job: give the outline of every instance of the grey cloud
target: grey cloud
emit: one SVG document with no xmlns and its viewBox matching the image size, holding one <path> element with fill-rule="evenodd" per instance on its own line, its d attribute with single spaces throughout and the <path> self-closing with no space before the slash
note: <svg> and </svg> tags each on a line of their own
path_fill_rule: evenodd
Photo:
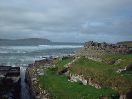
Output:
<svg viewBox="0 0 132 99">
<path fill-rule="evenodd" d="M 0 1 L 0 32 L 1 38 L 15 38 L 36 37 L 46 37 L 55 41 L 77 41 L 81 42 L 89 40 L 104 41 L 114 42 L 122 40 L 132 40 L 132 32 L 131 34 L 132 28 L 132 9 L 131 4 L 132 6 L 132 1 L 130 0 L 99 0 L 101 1 L 95 0 L 53 0 L 20 0 L 22 1 L 14 0 L 4 0 Z"/>
</svg>

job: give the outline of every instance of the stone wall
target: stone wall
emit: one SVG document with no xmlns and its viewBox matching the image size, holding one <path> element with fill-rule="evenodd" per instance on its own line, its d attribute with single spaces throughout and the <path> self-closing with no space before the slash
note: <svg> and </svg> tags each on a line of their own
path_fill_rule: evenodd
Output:
<svg viewBox="0 0 132 99">
<path fill-rule="evenodd" d="M 106 42 L 101 43 L 90 41 L 85 43 L 83 48 L 82 48 L 78 51 L 77 51 L 76 55 L 79 56 L 85 56 L 86 58 L 90 58 L 96 61 L 101 61 L 101 56 L 102 56 L 107 53 L 114 54 L 131 54 L 132 52 L 132 48 L 128 47 L 127 46 L 127 45 L 116 44 L 112 44 L 104 43 Z"/>
<path fill-rule="evenodd" d="M 91 42 L 86 42 L 84 46 L 86 49 L 92 47 L 97 50 L 101 50 L 106 52 L 109 53 L 117 53 L 124 54 L 128 54 L 132 53 L 132 48 L 128 47 L 127 45 L 119 44 L 112 44 L 104 43 L 106 42 L 101 43 L 90 41 Z"/>
<path fill-rule="evenodd" d="M 55 59 L 49 58 L 49 59 L 47 58 L 45 59 L 36 61 L 33 63 L 28 65 L 27 70 L 26 68 L 25 80 L 29 87 L 29 90 L 31 99 L 49 99 L 49 93 L 45 90 L 40 87 L 40 83 L 38 79 L 39 76 L 42 76 L 46 74 L 46 72 L 43 72 L 47 69 L 50 68 L 54 68 L 53 60 Z"/>
</svg>

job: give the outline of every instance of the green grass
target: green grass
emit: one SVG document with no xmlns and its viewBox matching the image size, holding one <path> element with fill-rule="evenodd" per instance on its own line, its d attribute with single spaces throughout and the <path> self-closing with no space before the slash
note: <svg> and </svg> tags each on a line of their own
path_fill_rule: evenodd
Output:
<svg viewBox="0 0 132 99">
<path fill-rule="evenodd" d="M 121 68 L 125 68 L 128 64 L 132 64 L 132 54 L 128 55 L 110 55 L 104 56 L 104 61 L 109 61 L 113 60 L 115 61 L 119 59 L 120 59 L 122 60 L 120 64 L 112 64 L 112 65 L 99 62 L 94 61 L 83 57 L 82 56 L 79 60 L 72 64 L 74 66 L 71 66 L 71 71 L 75 73 L 78 72 L 83 72 L 87 70 L 91 70 L 92 71 L 93 69 L 93 72 L 102 72 L 102 71 L 104 72 L 111 73 L 111 76 L 115 77 L 114 76 L 116 73 L 117 75 L 116 71 Z"/>
<path fill-rule="evenodd" d="M 87 59 L 83 57 L 82 56 L 79 60 L 72 64 L 71 69 L 70 67 L 70 72 L 74 74 L 80 74 L 78 75 L 82 74 L 85 78 L 86 79 L 90 78 L 89 77 L 93 78 L 94 82 L 100 84 L 98 85 L 113 87 L 117 87 L 117 91 L 121 92 L 119 93 L 124 93 L 131 89 L 132 87 L 132 82 L 131 84 L 132 78 L 132 74 L 131 72 L 119 73 L 115 72 L 120 68 L 123 68 L 129 64 L 132 63 L 132 55 L 107 55 L 109 56 L 105 56 L 105 61 L 115 60 L 120 59 L 122 59 L 122 62 L 121 63 L 116 65 L 114 64 L 111 65 L 103 63 L 97 62 Z"/>
<path fill-rule="evenodd" d="M 119 65 L 123 67 L 124 66 L 128 65 L 128 64 L 132 63 L 132 54 L 125 55 L 119 54 L 107 54 L 101 58 L 105 61 L 104 62 L 108 63 L 106 62 L 114 60 L 112 61 L 114 61 L 118 59 L 122 59 L 122 61 Z"/>
<path fill-rule="evenodd" d="M 64 69 L 64 65 L 69 63 L 69 62 L 73 60 L 73 58 L 65 58 L 62 60 L 58 60 L 56 64 L 56 66 L 59 72 L 60 71 L 63 69 Z"/>
<path fill-rule="evenodd" d="M 83 57 L 82 56 L 79 60 L 72 64 L 71 69 L 70 68 L 71 72 L 76 73 L 83 73 L 85 77 L 85 73 L 87 75 L 89 71 L 96 72 L 106 72 L 111 73 L 112 71 L 112 75 L 113 77 L 115 73 L 113 72 L 117 71 L 115 69 L 115 65 L 110 65 L 98 62 L 92 61 L 94 60 L 87 59 Z"/>
<path fill-rule="evenodd" d="M 65 64 L 66 64 L 73 60 L 73 58 L 66 58 L 62 60 L 58 60 L 56 63 L 56 67 L 57 69 L 53 71 L 52 69 L 48 70 L 45 76 L 42 76 L 38 78 L 42 88 L 47 90 L 50 93 L 51 99 L 92 99 L 96 99 L 100 96 L 102 95 L 110 97 L 107 99 L 110 99 L 111 94 L 116 94 L 116 92 L 110 88 L 112 87 L 116 87 L 116 91 L 118 91 L 118 93 L 125 93 L 131 89 L 132 87 L 132 82 L 131 84 L 132 78 L 132 73 L 131 71 L 123 73 L 116 73 L 116 71 L 120 68 L 122 68 L 131 63 L 132 63 L 132 54 L 130 55 L 110 55 L 104 56 L 105 61 L 115 60 L 119 59 L 123 59 L 121 63 L 117 65 L 113 64 L 111 65 L 103 63 L 93 61 L 82 57 L 77 61 L 71 65 L 70 69 L 69 69 L 71 73 L 76 74 L 83 74 L 86 80 L 88 77 L 92 77 L 94 82 L 103 86 L 103 88 L 99 89 L 97 89 L 94 87 L 88 85 L 86 86 L 83 85 L 78 83 L 72 83 L 68 81 L 67 77 L 66 77 L 62 75 L 57 75 L 57 72 L 63 69 Z"/>
<path fill-rule="evenodd" d="M 106 96 L 110 96 L 108 97 L 112 96 L 110 95 L 113 94 L 116 92 L 114 91 L 110 88 L 107 88 L 97 89 L 91 86 L 85 86 L 78 83 L 73 83 L 68 81 L 68 80 L 65 76 L 61 76 L 55 75 L 57 74 L 51 71 L 48 71 L 46 76 L 43 76 L 39 78 L 40 83 L 42 87 L 43 88 L 49 91 L 51 95 L 52 99 L 82 99 L 80 98 L 85 99 L 96 99 L 100 96 L 102 95 Z M 108 98 L 110 99 L 112 98 Z"/>
</svg>

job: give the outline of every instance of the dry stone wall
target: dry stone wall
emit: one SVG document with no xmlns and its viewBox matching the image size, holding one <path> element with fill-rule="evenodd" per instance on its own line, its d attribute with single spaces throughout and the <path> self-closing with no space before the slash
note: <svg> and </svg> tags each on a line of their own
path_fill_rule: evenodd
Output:
<svg viewBox="0 0 132 99">
<path fill-rule="evenodd" d="M 79 51 L 78 50 L 76 55 L 79 56 L 85 56 L 86 58 L 90 58 L 96 61 L 101 61 L 101 56 L 105 55 L 106 53 L 115 54 L 131 54 L 132 52 L 132 48 L 128 47 L 126 46 L 128 45 L 116 44 L 112 44 L 104 43 L 106 42 L 101 43 L 90 41 L 85 43 L 83 49 L 82 47 Z"/>
</svg>

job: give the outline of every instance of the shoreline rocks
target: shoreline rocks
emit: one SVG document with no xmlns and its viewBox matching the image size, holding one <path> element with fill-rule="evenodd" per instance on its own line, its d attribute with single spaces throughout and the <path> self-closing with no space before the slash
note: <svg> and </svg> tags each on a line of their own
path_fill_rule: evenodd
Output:
<svg viewBox="0 0 132 99">
<path fill-rule="evenodd" d="M 0 66 L 0 99 L 20 99 L 21 91 L 21 82 L 20 71 L 20 67 L 3 66 Z"/>
<path fill-rule="evenodd" d="M 44 70 L 46 70 L 48 68 L 54 68 L 54 66 L 53 62 L 54 58 L 47 58 L 49 59 L 45 59 L 37 61 L 36 60 L 33 64 L 29 64 L 28 68 L 26 70 L 25 78 L 25 82 L 28 84 L 30 93 L 31 95 L 31 99 L 49 99 L 49 95 L 51 95 L 45 90 L 41 89 L 39 82 L 37 78 L 40 76 L 46 75 L 45 74 Z"/>
</svg>

